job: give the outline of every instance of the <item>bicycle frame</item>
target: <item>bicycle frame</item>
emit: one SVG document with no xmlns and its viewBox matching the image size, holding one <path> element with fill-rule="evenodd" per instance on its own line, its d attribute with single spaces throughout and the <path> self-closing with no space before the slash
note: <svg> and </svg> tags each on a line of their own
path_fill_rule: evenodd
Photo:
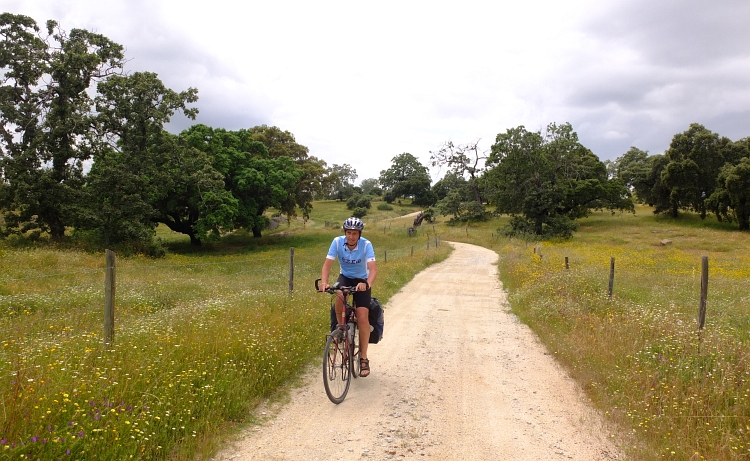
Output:
<svg viewBox="0 0 750 461">
<path fill-rule="evenodd" d="M 354 287 L 342 287 L 341 292 L 343 299 L 343 306 L 341 316 L 338 320 L 337 329 L 343 332 L 346 355 L 353 354 L 352 361 L 359 353 L 354 351 L 358 344 L 354 344 L 353 341 L 358 329 L 355 307 L 348 302 L 350 295 L 355 291 L 346 289 Z M 356 378 L 359 374 L 354 372 L 359 364 L 352 364 L 352 377 Z M 355 330 L 350 332 L 351 328 Z"/>
<path fill-rule="evenodd" d="M 348 302 L 348 296 L 355 291 L 355 287 L 341 287 L 337 284 L 327 288 L 325 292 L 338 296 L 342 296 L 343 306 L 341 314 L 337 319 L 337 325 L 327 337 L 323 361 L 323 374 L 324 386 L 330 400 L 334 403 L 338 404 L 342 402 L 348 392 L 350 381 L 358 376 L 359 366 L 358 330 L 355 307 Z M 316 290 L 319 291 L 319 278 L 315 283 Z"/>
</svg>

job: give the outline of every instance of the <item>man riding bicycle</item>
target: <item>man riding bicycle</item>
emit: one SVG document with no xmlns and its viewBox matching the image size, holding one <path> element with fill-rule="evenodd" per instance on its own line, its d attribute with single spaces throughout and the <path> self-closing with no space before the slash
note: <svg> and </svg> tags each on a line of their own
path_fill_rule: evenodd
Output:
<svg viewBox="0 0 750 461">
<path fill-rule="evenodd" d="M 340 272 L 337 282 L 343 286 L 355 286 L 356 290 L 353 294 L 353 302 L 357 319 L 359 334 L 360 376 L 365 377 L 370 374 L 369 360 L 367 356 L 367 350 L 370 334 L 370 326 L 368 316 L 371 297 L 371 287 L 375 280 L 377 273 L 374 250 L 370 241 L 361 237 L 365 224 L 358 218 L 350 217 L 343 224 L 344 235 L 334 238 L 322 267 L 320 291 L 325 291 L 329 286 L 327 282 L 334 260 L 338 259 L 340 266 Z M 335 309 L 337 320 L 341 318 L 343 307 L 343 294 L 338 292 L 335 302 Z"/>
</svg>

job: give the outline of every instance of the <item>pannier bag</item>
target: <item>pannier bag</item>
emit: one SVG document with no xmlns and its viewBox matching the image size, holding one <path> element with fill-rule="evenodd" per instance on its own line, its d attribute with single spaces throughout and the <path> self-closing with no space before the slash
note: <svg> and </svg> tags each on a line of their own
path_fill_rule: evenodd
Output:
<svg viewBox="0 0 750 461">
<path fill-rule="evenodd" d="M 371 331 L 368 343 L 376 344 L 382 339 L 384 330 L 384 311 L 377 298 L 373 297 L 371 300 L 368 318 L 371 327 Z"/>
<path fill-rule="evenodd" d="M 368 317 L 371 328 L 370 337 L 368 343 L 377 344 L 382 339 L 384 330 L 384 312 L 382 307 L 380 304 L 378 299 L 373 297 L 371 301 Z M 338 323 L 335 311 L 335 307 L 332 303 L 330 311 L 331 332 L 335 330 Z"/>
</svg>

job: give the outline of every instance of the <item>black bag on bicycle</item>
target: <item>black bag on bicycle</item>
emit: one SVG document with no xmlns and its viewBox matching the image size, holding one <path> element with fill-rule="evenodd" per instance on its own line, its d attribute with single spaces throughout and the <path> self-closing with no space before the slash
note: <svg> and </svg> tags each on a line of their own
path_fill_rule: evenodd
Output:
<svg viewBox="0 0 750 461">
<path fill-rule="evenodd" d="M 378 299 L 373 297 L 371 300 L 370 308 L 368 314 L 368 319 L 372 329 L 368 343 L 377 344 L 382 339 L 384 330 L 384 311 Z M 332 303 L 330 311 L 330 331 L 334 331 L 336 329 L 338 322 L 335 311 L 335 307 Z"/>
<path fill-rule="evenodd" d="M 384 311 L 378 299 L 372 296 L 368 315 L 368 319 L 371 327 L 371 331 L 368 343 L 373 344 L 377 344 L 382 339 L 384 330 Z"/>
</svg>

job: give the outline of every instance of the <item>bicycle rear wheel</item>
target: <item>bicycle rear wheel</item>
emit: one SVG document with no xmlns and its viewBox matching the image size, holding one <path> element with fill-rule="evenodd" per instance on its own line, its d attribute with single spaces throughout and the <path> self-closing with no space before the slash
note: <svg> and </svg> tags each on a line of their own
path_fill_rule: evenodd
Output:
<svg viewBox="0 0 750 461">
<path fill-rule="evenodd" d="M 342 335 L 334 331 L 327 339 L 323 356 L 323 381 L 327 396 L 333 403 L 338 404 L 343 401 L 348 391 L 350 384 L 352 375 L 351 370 L 352 364 L 351 360 L 353 356 L 346 350 L 347 345 Z"/>
</svg>

